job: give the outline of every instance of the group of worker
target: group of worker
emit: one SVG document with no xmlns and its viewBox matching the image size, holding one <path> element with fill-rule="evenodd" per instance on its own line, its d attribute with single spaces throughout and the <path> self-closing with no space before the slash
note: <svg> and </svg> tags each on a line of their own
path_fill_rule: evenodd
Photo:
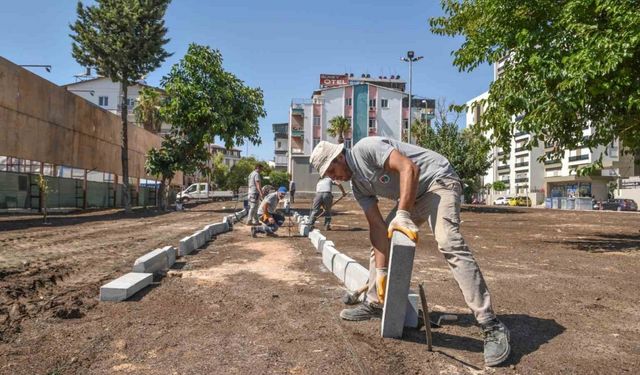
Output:
<svg viewBox="0 0 640 375">
<path fill-rule="evenodd" d="M 498 320 L 492 306 L 490 293 L 474 256 L 460 233 L 460 207 L 462 188 L 460 179 L 447 159 L 438 153 L 410 144 L 382 137 L 366 137 L 358 142 L 351 150 L 343 145 L 322 141 L 312 151 L 310 162 L 320 175 L 308 224 L 314 225 L 321 208 L 324 209 L 325 229 L 331 230 L 332 185 L 339 186 L 343 196 L 347 194 L 340 183 L 349 181 L 353 195 L 361 207 L 368 222 L 371 244 L 368 290 L 363 302 L 355 308 L 342 310 L 340 318 L 350 321 L 361 321 L 381 317 L 384 303 L 388 269 L 390 239 L 394 231 L 402 232 L 414 242 L 418 242 L 419 227 L 425 222 L 430 227 L 440 251 L 446 260 L 467 304 L 483 331 L 485 364 L 493 367 L 504 362 L 510 354 L 510 334 L 506 326 Z M 262 194 L 260 182 L 260 166 L 256 165 L 256 169 L 249 177 L 249 216 L 247 224 L 253 225 L 251 231 L 253 237 L 258 233 L 273 234 L 284 221 L 284 216 L 275 213 L 278 201 L 284 199 L 288 189 L 281 187 L 274 193 Z M 378 206 L 378 196 L 394 200 L 396 205 L 384 220 Z"/>
</svg>

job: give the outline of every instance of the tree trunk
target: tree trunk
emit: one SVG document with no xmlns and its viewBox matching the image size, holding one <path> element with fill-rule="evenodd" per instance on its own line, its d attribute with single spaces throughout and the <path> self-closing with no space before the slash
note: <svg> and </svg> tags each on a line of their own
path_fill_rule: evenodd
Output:
<svg viewBox="0 0 640 375">
<path fill-rule="evenodd" d="M 341 131 L 338 135 L 338 143 L 340 144 L 344 143 L 344 137 L 342 132 Z"/>
<path fill-rule="evenodd" d="M 158 193 L 157 203 L 158 207 L 161 211 L 165 211 L 167 209 L 168 205 L 168 198 L 166 193 L 167 189 L 166 178 L 163 176 L 161 179 L 159 188 Z"/>
<path fill-rule="evenodd" d="M 122 145 L 121 149 L 122 171 L 123 178 L 122 182 L 123 186 L 122 202 L 126 213 L 130 213 L 131 211 L 130 193 L 129 189 L 128 158 L 128 105 L 127 101 L 128 89 L 126 82 L 122 82 L 122 89 L 123 97 L 121 107 L 122 133 Z"/>
</svg>

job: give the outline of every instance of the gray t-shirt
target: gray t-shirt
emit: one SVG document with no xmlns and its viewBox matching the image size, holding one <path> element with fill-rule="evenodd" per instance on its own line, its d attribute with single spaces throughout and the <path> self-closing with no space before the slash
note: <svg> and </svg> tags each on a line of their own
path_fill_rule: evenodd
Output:
<svg viewBox="0 0 640 375">
<path fill-rule="evenodd" d="M 316 192 L 319 193 L 324 193 L 329 192 L 329 194 L 332 190 L 333 180 L 329 177 L 324 177 L 326 178 L 321 178 L 318 182 L 316 186 Z"/>
<path fill-rule="evenodd" d="M 268 212 L 271 214 L 275 213 L 276 211 L 277 206 L 279 202 L 278 194 L 277 192 L 273 192 L 269 194 L 262 200 L 258 210 L 258 215 L 260 215 L 264 214 L 264 210 L 265 204 L 268 204 Z"/>
<path fill-rule="evenodd" d="M 261 181 L 260 176 L 260 174 L 255 170 L 249 175 L 248 180 L 248 194 L 250 195 L 259 194 L 259 193 L 256 187 L 256 181 L 259 182 Z"/>
<path fill-rule="evenodd" d="M 432 183 L 439 178 L 450 178 L 459 179 L 448 160 L 443 156 L 433 151 L 417 146 L 382 137 L 366 137 L 358 142 L 351 151 L 347 151 L 347 162 L 352 172 L 351 186 L 354 196 L 365 212 L 372 204 L 377 203 L 377 196 L 384 197 L 395 200 L 399 199 L 400 188 L 399 173 L 384 171 L 384 165 L 392 151 L 396 150 L 416 164 L 419 168 L 419 182 L 416 196 L 418 197 L 427 192 Z"/>
<path fill-rule="evenodd" d="M 296 185 L 294 181 L 292 181 L 294 180 L 290 181 L 289 188 L 290 191 L 295 191 L 296 189 Z"/>
</svg>

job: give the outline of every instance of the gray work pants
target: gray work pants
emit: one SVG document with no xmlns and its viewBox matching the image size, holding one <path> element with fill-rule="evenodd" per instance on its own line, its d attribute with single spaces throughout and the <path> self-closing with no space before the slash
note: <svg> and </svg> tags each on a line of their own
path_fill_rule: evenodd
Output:
<svg viewBox="0 0 640 375">
<path fill-rule="evenodd" d="M 310 224 L 314 224 L 316 219 L 319 214 L 320 209 L 323 208 L 325 212 L 324 215 L 324 225 L 331 225 L 331 209 L 333 202 L 333 196 L 331 192 L 322 192 L 320 193 L 316 193 L 315 197 L 314 197 L 312 210 L 309 216 L 310 218 Z"/>
<path fill-rule="evenodd" d="M 468 306 L 472 311 L 479 324 L 485 323 L 496 317 L 492 308 L 490 294 L 478 265 L 460 232 L 460 204 L 461 186 L 459 181 L 452 179 L 438 179 L 432 185 L 427 192 L 417 198 L 414 206 L 411 211 L 411 218 L 418 227 L 427 222 L 435 237 L 439 251 L 443 254 Z M 370 260 L 369 279 L 369 287 L 366 298 L 368 302 L 379 303 L 376 290 L 376 275 L 374 253 L 372 248 Z M 386 219 L 387 225 L 395 216 L 397 206 L 389 214 Z"/>
<path fill-rule="evenodd" d="M 257 214 L 259 206 L 259 194 L 255 193 L 257 194 L 250 194 L 248 198 L 249 204 L 249 211 L 247 217 L 247 222 L 245 222 L 249 225 L 252 224 L 256 224 L 260 221 L 258 221 L 258 216 Z"/>
</svg>

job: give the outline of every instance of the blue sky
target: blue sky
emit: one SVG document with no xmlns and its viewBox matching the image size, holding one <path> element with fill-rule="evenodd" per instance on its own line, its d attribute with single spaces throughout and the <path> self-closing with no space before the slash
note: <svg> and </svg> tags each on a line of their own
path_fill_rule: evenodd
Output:
<svg viewBox="0 0 640 375">
<path fill-rule="evenodd" d="M 463 103 L 486 90 L 492 78 L 491 66 L 483 65 L 471 73 L 460 73 L 452 64 L 451 51 L 460 45 L 462 40 L 434 35 L 429 31 L 428 18 L 442 13 L 438 1 L 399 0 L 393 1 L 371 0 L 307 2 L 303 1 L 174 0 L 167 11 L 166 22 L 171 40 L 165 49 L 175 54 L 147 78 L 149 84 L 156 85 L 169 68 L 183 56 L 190 42 L 205 44 L 222 51 L 225 67 L 250 85 L 262 87 L 268 116 L 260 121 L 262 146 L 249 145 L 248 152 L 264 160 L 273 159 L 273 138 L 271 123 L 288 121 L 288 107 L 292 98 L 309 97 L 318 84 L 320 73 L 368 73 L 373 76 L 399 74 L 408 80 L 408 65 L 399 60 L 410 48 L 425 58 L 414 66 L 414 93 L 429 98 L 446 98 L 448 102 Z M 73 75 L 83 71 L 72 57 L 68 25 L 76 19 L 76 0 L 29 0 L 25 1 L 5 1 L 0 16 L 0 55 L 18 64 L 49 64 L 53 66 L 51 74 L 37 68 L 32 71 L 57 84 L 73 83 Z"/>
</svg>

